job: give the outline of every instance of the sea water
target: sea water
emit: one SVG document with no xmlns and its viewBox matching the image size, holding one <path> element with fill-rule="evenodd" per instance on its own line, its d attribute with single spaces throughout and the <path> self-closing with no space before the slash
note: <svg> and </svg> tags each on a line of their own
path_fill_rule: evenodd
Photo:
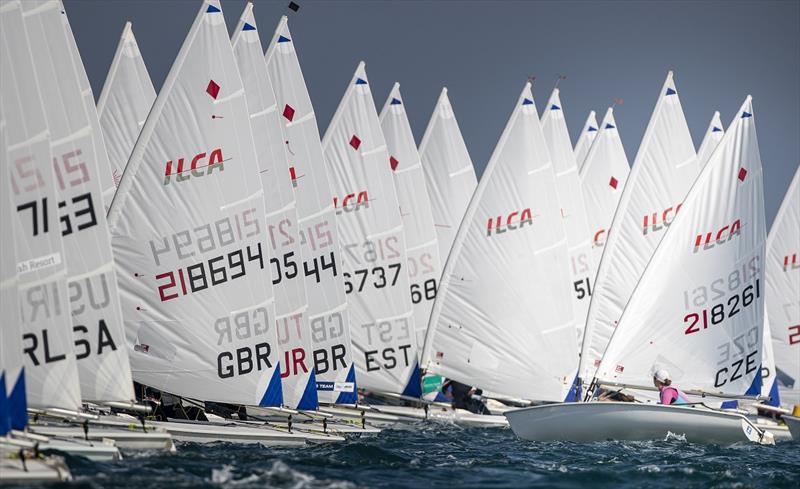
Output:
<svg viewBox="0 0 800 489">
<path fill-rule="evenodd" d="M 254 445 L 178 443 L 178 453 L 137 452 L 120 461 L 99 463 L 77 458 L 67 459 L 75 479 L 72 483 L 46 487 L 128 488 L 162 487 L 171 489 L 192 487 L 281 488 L 415 488 L 438 487 L 443 489 L 544 487 L 569 488 L 623 487 L 628 488 L 800 488 L 800 442 L 779 442 L 775 447 L 743 443 L 725 447 L 688 443 L 677 437 L 652 442 L 539 443 L 520 440 L 508 429 L 483 429 L 421 423 L 383 431 L 379 434 L 350 439 L 340 444 L 309 445 L 303 448 L 273 448 Z"/>
</svg>

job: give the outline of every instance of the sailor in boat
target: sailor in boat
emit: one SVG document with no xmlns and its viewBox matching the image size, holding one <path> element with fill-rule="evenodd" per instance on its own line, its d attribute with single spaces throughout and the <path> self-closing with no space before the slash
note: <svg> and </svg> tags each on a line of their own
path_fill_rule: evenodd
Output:
<svg viewBox="0 0 800 489">
<path fill-rule="evenodd" d="M 490 414 L 486 406 L 481 398 L 482 390 L 476 388 L 459 382 L 449 378 L 442 386 L 441 390 L 445 397 L 450 400 L 454 409 L 464 409 L 476 414 Z"/>
<path fill-rule="evenodd" d="M 603 402 L 610 402 L 614 401 L 619 402 L 635 402 L 634 396 L 622 392 L 622 389 L 615 391 L 601 389 L 597 397 L 597 400 Z"/>
<path fill-rule="evenodd" d="M 661 404 L 669 405 L 674 404 L 687 404 L 690 402 L 682 391 L 671 385 L 672 382 L 669 374 L 665 369 L 660 369 L 655 372 L 653 379 L 653 383 L 660 393 L 660 400 Z"/>
</svg>

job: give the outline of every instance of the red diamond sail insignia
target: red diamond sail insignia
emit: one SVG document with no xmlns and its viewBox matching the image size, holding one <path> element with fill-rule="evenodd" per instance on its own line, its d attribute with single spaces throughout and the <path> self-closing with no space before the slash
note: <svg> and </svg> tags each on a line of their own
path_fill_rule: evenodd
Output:
<svg viewBox="0 0 800 489">
<path fill-rule="evenodd" d="M 609 182 L 609 185 L 614 189 L 616 189 L 618 184 L 618 180 L 614 177 L 612 176 Z"/>
<path fill-rule="evenodd" d="M 206 91 L 212 98 L 216 100 L 217 97 L 220 89 L 220 87 L 213 79 L 211 80 L 210 80 L 208 85 Z"/>
<path fill-rule="evenodd" d="M 360 147 L 361 141 L 356 135 L 353 135 L 349 143 L 356 151 Z"/>
<path fill-rule="evenodd" d="M 740 170 L 738 174 L 738 179 L 742 182 L 744 182 L 745 179 L 747 174 L 748 173 L 746 169 L 742 167 Z"/>
<path fill-rule="evenodd" d="M 287 119 L 287 120 L 291 122 L 295 113 L 295 111 L 290 105 L 286 104 L 283 111 L 283 117 Z"/>
<path fill-rule="evenodd" d="M 399 162 L 394 156 L 390 156 L 390 160 L 389 158 L 391 168 L 394 172 L 395 171 L 399 163 Z"/>
</svg>

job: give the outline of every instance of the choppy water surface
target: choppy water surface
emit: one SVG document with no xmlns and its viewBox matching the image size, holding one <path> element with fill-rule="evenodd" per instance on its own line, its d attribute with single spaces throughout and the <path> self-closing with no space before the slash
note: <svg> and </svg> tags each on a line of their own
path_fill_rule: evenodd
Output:
<svg viewBox="0 0 800 489">
<path fill-rule="evenodd" d="M 349 440 L 344 443 L 293 448 L 272 448 L 226 444 L 179 444 L 177 454 L 137 454 L 119 462 L 95 463 L 77 459 L 68 459 L 76 481 L 59 486 L 100 488 L 123 487 L 159 487 L 362 488 L 414 488 L 438 486 L 448 489 L 466 488 L 557 487 L 561 488 L 616 487 L 680 488 L 695 487 L 739 488 L 743 487 L 800 488 L 800 443 L 784 442 L 772 447 L 747 444 L 725 447 L 692 444 L 676 440 L 632 443 L 610 442 L 591 444 L 563 443 L 535 443 L 518 440 L 509 429 L 466 429 L 448 425 L 419 424 L 401 429 L 384 430 L 380 435 Z"/>
</svg>

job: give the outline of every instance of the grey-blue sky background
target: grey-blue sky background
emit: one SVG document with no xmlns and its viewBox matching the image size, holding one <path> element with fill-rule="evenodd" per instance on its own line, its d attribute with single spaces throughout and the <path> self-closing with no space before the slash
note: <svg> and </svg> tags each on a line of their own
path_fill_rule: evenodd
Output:
<svg viewBox="0 0 800 489">
<path fill-rule="evenodd" d="M 614 112 L 631 165 L 667 71 L 672 69 L 695 146 L 699 146 L 714 110 L 719 110 L 726 127 L 747 94 L 752 94 L 765 178 L 767 222 L 771 223 L 800 159 L 800 0 L 757 1 L 513 1 L 301 1 L 299 14 L 287 10 L 288 0 L 255 0 L 255 15 L 263 42 L 270 38 L 281 15 L 288 14 L 295 43 L 320 126 L 323 133 L 359 60 L 365 60 L 377 107 L 381 107 L 394 81 L 399 81 L 414 134 L 419 142 L 442 86 L 446 85 L 477 173 L 481 175 L 527 76 L 535 74 L 534 95 L 541 110 L 559 73 L 569 77 L 559 84 L 573 144 L 590 109 L 596 110 L 600 118 L 615 97 L 625 100 Z M 96 98 L 100 93 L 125 21 L 130 20 L 156 89 L 160 88 L 201 3 L 195 0 L 63 0 Z M 234 28 L 246 1 L 221 0 L 229 31 Z"/>
</svg>

